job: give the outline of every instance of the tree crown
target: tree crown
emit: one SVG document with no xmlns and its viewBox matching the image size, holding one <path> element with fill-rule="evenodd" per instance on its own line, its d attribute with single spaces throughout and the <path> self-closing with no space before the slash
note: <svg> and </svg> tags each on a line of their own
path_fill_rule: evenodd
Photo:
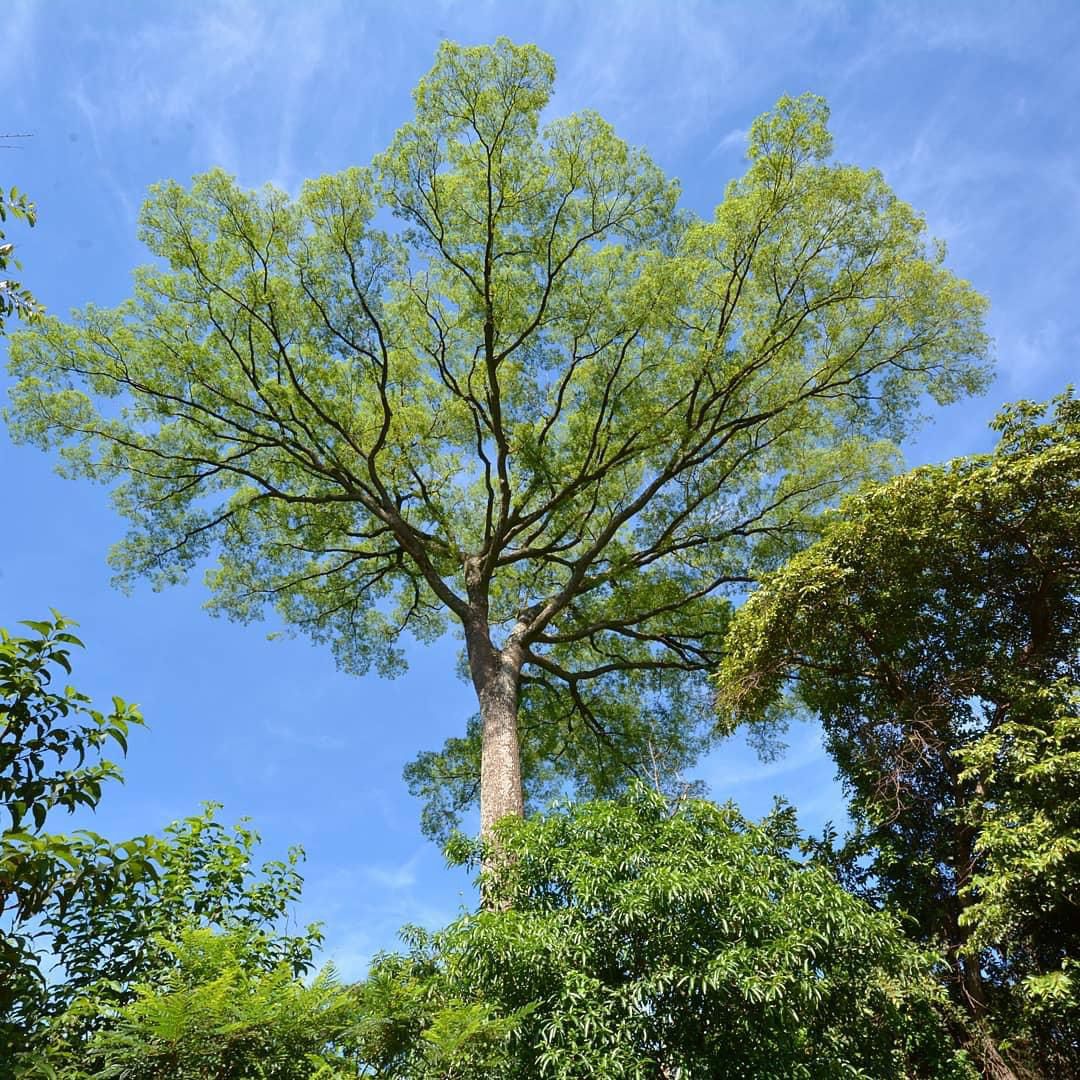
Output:
<svg viewBox="0 0 1080 1080">
<path fill-rule="evenodd" d="M 107 482 L 132 529 L 112 554 L 120 579 L 172 583 L 211 554 L 211 608 L 247 620 L 273 605 L 287 625 L 330 643 L 347 669 L 400 670 L 402 632 L 427 640 L 444 631 L 447 616 L 522 649 L 524 730 L 541 757 L 596 785 L 643 758 L 646 733 L 662 759 L 681 760 L 698 745 L 687 718 L 704 716 L 701 676 L 715 664 L 728 608 L 724 590 L 740 587 L 799 540 L 814 513 L 855 480 L 885 469 L 925 390 L 942 403 L 984 384 L 986 347 L 980 296 L 948 272 L 919 215 L 894 196 L 878 173 L 831 162 L 826 105 L 816 97 L 784 98 L 751 128 L 746 175 L 730 184 L 712 221 L 679 209 L 677 185 L 592 111 L 547 120 L 555 67 L 541 50 L 501 40 L 489 48 L 445 44 L 416 92 L 416 113 L 373 164 L 307 182 L 294 200 L 272 187 L 248 193 L 222 172 L 155 186 L 141 216 L 141 234 L 157 262 L 136 272 L 134 297 L 114 310 L 86 309 L 69 325 L 53 318 L 12 341 L 14 436 L 63 449 L 64 469 Z"/>
</svg>

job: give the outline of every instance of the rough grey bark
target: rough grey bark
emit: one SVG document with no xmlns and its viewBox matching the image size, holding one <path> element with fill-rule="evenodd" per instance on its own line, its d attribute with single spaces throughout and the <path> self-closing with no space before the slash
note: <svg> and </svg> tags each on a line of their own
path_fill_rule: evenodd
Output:
<svg viewBox="0 0 1080 1080">
<path fill-rule="evenodd" d="M 513 644 L 502 650 L 496 650 L 487 640 L 470 649 L 470 663 L 480 708 L 482 740 L 480 792 L 481 836 L 489 836 L 496 822 L 507 816 L 524 817 L 524 807 L 518 727 L 518 699 L 521 663 L 520 650 Z"/>
<path fill-rule="evenodd" d="M 479 704 L 482 734 L 480 793 L 481 837 L 489 837 L 496 822 L 507 816 L 524 817 L 524 801 L 518 721 L 518 710 L 521 670 L 526 656 L 522 639 L 529 625 L 526 620 L 519 622 L 501 649 L 495 647 L 491 640 L 488 618 L 488 569 L 482 559 L 473 557 L 466 561 L 464 569 L 468 596 L 468 609 L 463 618 L 470 673 Z"/>
</svg>

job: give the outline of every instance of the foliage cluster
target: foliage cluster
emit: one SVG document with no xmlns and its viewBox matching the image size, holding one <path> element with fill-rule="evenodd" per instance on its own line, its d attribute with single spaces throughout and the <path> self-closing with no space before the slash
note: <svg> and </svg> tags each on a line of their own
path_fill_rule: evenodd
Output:
<svg viewBox="0 0 1080 1080">
<path fill-rule="evenodd" d="M 116 698 L 108 715 L 92 707 L 86 696 L 69 685 L 54 688 L 53 680 L 71 672 L 71 649 L 80 645 L 70 622 L 57 615 L 53 620 L 27 623 L 32 635 L 14 637 L 0 630 L 0 796 L 10 819 L 0 833 L 0 1076 L 7 1077 L 21 1055 L 26 1068 L 42 1054 L 73 1067 L 82 1060 L 87 1040 L 109 1010 L 130 1002 L 140 981 L 176 967 L 173 942 L 188 931 L 212 929 L 228 936 L 249 971 L 288 970 L 293 978 L 308 970 L 321 936 L 317 926 L 295 935 L 284 930 L 289 908 L 300 894 L 299 849 L 290 850 L 286 861 L 255 862 L 259 836 L 243 822 L 229 830 L 217 821 L 212 803 L 199 815 L 171 825 L 161 838 L 142 836 L 116 844 L 85 828 L 69 835 L 50 831 L 50 814 L 97 807 L 104 783 L 121 779 L 117 765 L 103 756 L 110 743 L 125 751 L 130 728 L 143 722 L 137 709 Z"/>
<path fill-rule="evenodd" d="M 910 944 L 895 921 L 844 891 L 826 866 L 800 863 L 790 853 L 798 838 L 791 808 L 779 808 L 759 826 L 746 822 L 735 809 L 691 798 L 677 803 L 642 785 L 617 800 L 574 805 L 523 822 L 506 819 L 498 831 L 499 857 L 481 879 L 488 906 L 431 937 L 416 933 L 409 958 L 389 957 L 376 962 L 368 992 L 384 995 L 396 1020 L 377 1034 L 387 1056 L 384 1076 L 428 1076 L 430 1032 L 445 999 L 476 1010 L 468 1036 L 484 1051 L 462 1076 L 583 1078 L 696 1077 L 718 1075 L 769 1078 L 968 1076 L 968 1067 L 947 1033 L 929 957 Z M 458 839 L 450 854 L 480 864 L 482 847 Z M 491 1044 L 491 1022 L 512 1024 L 499 1055 Z"/>
<path fill-rule="evenodd" d="M 116 698 L 108 715 L 92 707 L 87 697 L 70 686 L 53 686 L 54 680 L 71 672 L 70 651 L 80 644 L 67 621 L 57 616 L 53 621 L 27 623 L 34 636 L 12 636 L 0 629 L 0 799 L 8 817 L 0 828 L 0 1050 L 0 1063 L 22 1047 L 40 1015 L 49 1012 L 56 994 L 41 966 L 40 952 L 72 906 L 97 903 L 151 871 L 146 838 L 114 846 L 87 829 L 68 835 L 44 831 L 50 814 L 55 811 L 71 813 L 78 807 L 95 808 L 101 796 L 103 783 L 119 778 L 117 766 L 102 755 L 111 743 L 124 751 L 130 726 L 142 723 L 138 710 Z"/>
<path fill-rule="evenodd" d="M 251 963 L 250 942 L 244 935 L 202 929 L 181 931 L 172 942 L 163 942 L 170 962 L 149 973 L 147 981 L 134 985 L 133 1000 L 115 1013 L 84 1050 L 83 1066 L 64 1075 L 131 1080 L 264 1080 L 329 1080 L 357 1073 L 345 1059 L 351 1030 L 356 1026 L 356 1004 L 351 994 L 338 985 L 331 968 L 320 971 L 309 984 L 299 981 L 291 965 L 283 962 L 267 970 Z"/>
<path fill-rule="evenodd" d="M 1080 403 L 1069 392 L 1047 406 L 1024 401 L 1005 409 L 994 422 L 1001 439 L 993 452 L 915 471 L 847 500 L 816 542 L 763 584 L 734 618 L 719 681 L 719 704 L 727 723 L 773 724 L 786 709 L 805 707 L 822 720 L 828 746 L 850 796 L 857 832 L 846 853 L 853 883 L 874 899 L 906 914 L 917 937 L 944 949 L 952 964 L 954 994 L 977 1020 L 989 1017 L 998 1039 L 1054 1076 L 1080 1070 L 1076 1020 L 1080 993 L 1075 974 L 1080 951 L 1080 804 L 1076 784 L 1080 762 L 1077 714 L 1080 672 Z"/>
<path fill-rule="evenodd" d="M 7 275 L 11 270 L 18 271 L 21 266 L 14 256 L 14 244 L 6 240 L 5 230 L 8 219 L 22 220 L 32 227 L 36 224 L 36 206 L 25 194 L 13 187 L 6 192 L 0 187 L 0 334 L 3 330 L 6 319 L 14 314 L 29 322 L 41 314 L 40 306 L 28 289 L 17 280 Z"/>
<path fill-rule="evenodd" d="M 30 948 L 20 959 L 43 993 L 7 1000 L 5 1076 L 86 1078 L 429 1076 L 694 1076 L 724 1060 L 732 1075 L 841 1076 L 968 1075 L 948 1036 L 929 958 L 909 943 L 893 919 L 845 892 L 825 866 L 802 864 L 790 855 L 798 839 L 791 810 L 781 809 L 759 827 L 701 799 L 676 802 L 641 786 L 619 800 L 574 806 L 523 822 L 505 821 L 497 839 L 499 856 L 481 877 L 487 907 L 432 936 L 413 931 L 408 955 L 380 957 L 364 985 L 342 989 L 328 970 L 305 983 L 319 932 L 290 937 L 283 918 L 300 891 L 297 856 L 255 867 L 257 836 L 244 825 L 226 830 L 207 812 L 138 842 L 105 880 L 100 870 L 101 837 L 89 858 L 66 838 L 45 832 L 47 814 L 38 816 L 38 836 L 50 851 L 68 843 L 61 860 L 67 871 L 35 907 L 36 931 L 61 968 L 47 988 Z M 119 702 L 114 717 L 100 716 L 70 687 L 59 700 L 41 691 L 51 664 L 70 667 L 71 625 L 61 619 L 32 625 L 36 637 L 7 638 L 9 681 L 23 693 L 8 704 L 50 748 L 120 739 L 137 712 Z M 35 787 L 56 805 L 96 803 L 102 778 L 117 778 L 116 766 L 96 760 Z M 5 791 L 28 791 L 23 757 L 8 754 Z M 456 861 L 479 863 L 484 847 L 458 838 L 449 852 Z M 30 865 L 11 862 L 11 881 L 21 885 Z M 10 830 L 4 841 L 18 851 L 23 834 Z M 72 711 L 92 720 L 84 729 L 71 724 Z M 16 933 L 29 911 L 12 914 Z"/>
</svg>

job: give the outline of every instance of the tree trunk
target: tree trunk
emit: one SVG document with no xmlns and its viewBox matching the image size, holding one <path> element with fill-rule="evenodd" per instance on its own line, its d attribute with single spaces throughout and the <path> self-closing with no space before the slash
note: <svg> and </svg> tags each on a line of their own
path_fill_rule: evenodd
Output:
<svg viewBox="0 0 1080 1080">
<path fill-rule="evenodd" d="M 480 795 L 481 837 L 489 837 L 496 822 L 507 816 L 524 817 L 524 808 L 518 728 L 518 701 L 522 661 L 521 650 L 512 642 L 500 651 L 492 646 L 486 627 L 465 631 L 471 675 L 479 702 L 482 732 Z"/>
</svg>

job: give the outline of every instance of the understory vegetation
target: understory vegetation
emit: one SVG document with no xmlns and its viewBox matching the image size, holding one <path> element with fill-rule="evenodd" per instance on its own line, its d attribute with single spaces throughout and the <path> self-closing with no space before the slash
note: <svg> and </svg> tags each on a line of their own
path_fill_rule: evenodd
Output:
<svg viewBox="0 0 1080 1080">
<path fill-rule="evenodd" d="M 540 50 L 502 40 L 487 48 L 444 47 L 416 93 L 416 115 L 371 166 L 308 182 L 298 197 L 244 191 L 221 171 L 153 189 L 140 224 L 156 263 L 138 272 L 134 298 L 117 308 L 48 319 L 21 283 L 0 282 L 0 319 L 33 316 L 11 342 L 13 436 L 59 452 L 68 473 L 107 482 L 132 531 L 112 555 L 121 576 L 174 584 L 209 554 L 214 609 L 248 621 L 272 604 L 286 624 L 331 647 L 346 670 L 397 672 L 403 632 L 427 641 L 455 628 L 478 709 L 464 731 L 405 768 L 427 834 L 476 875 L 476 907 L 441 929 L 412 927 L 353 984 L 320 961 L 321 927 L 296 928 L 303 851 L 265 858 L 251 822 L 227 823 L 215 802 L 160 832 L 118 841 L 61 824 L 106 799 L 141 713 L 118 697 L 104 710 L 70 684 L 82 644 L 66 617 L 20 623 L 0 637 L 0 1080 L 382 1080 L 964 1078 L 1080 1078 L 1080 404 L 1068 388 L 1050 402 L 1015 401 L 997 414 L 994 450 L 896 474 L 899 450 L 927 394 L 944 404 L 988 385 L 983 298 L 944 267 L 944 251 L 877 172 L 833 162 L 824 101 L 786 97 L 750 128 L 747 169 L 707 221 L 679 208 L 677 184 L 591 112 L 545 123 L 555 66 Z M 774 754 L 791 724 L 818 722 L 846 797 L 850 831 L 805 835 L 788 803 L 756 822 L 686 779 L 701 756 L 739 731 Z M 0 208 L 33 221 L 35 208 L 16 192 Z M 458 828 L 474 807 L 482 825 L 475 839 Z"/>
<path fill-rule="evenodd" d="M 122 749 L 141 715 L 118 698 L 104 714 L 73 688 L 58 689 L 80 644 L 65 619 L 26 624 L 29 634 L 0 638 L 1 788 L 10 817 L 0 838 L 0 899 L 4 908 L 0 1075 L 11 1078 L 502 1077 L 1066 1077 L 1080 1074 L 1077 885 L 1080 875 L 1080 672 L 1076 663 L 1080 605 L 1080 404 L 1066 394 L 1047 407 L 1021 403 L 1001 413 L 995 452 L 920 469 L 859 491 L 823 520 L 820 539 L 763 582 L 734 618 L 717 680 L 718 725 L 753 724 L 774 740 L 790 715 L 810 710 L 820 719 L 850 801 L 851 835 L 802 836 L 790 805 L 754 824 L 730 806 L 636 781 L 610 800 L 562 803 L 524 819 L 504 818 L 490 837 L 450 836 L 447 858 L 477 870 L 481 906 L 440 931 L 403 928 L 403 951 L 377 957 L 366 980 L 349 986 L 316 962 L 320 928 L 289 933 L 289 911 L 301 895 L 300 852 L 260 863 L 258 835 L 246 823 L 225 827 L 214 804 L 163 832 L 114 844 L 90 832 L 56 833 L 56 815 L 96 805 L 120 773 L 105 752 Z"/>
</svg>

